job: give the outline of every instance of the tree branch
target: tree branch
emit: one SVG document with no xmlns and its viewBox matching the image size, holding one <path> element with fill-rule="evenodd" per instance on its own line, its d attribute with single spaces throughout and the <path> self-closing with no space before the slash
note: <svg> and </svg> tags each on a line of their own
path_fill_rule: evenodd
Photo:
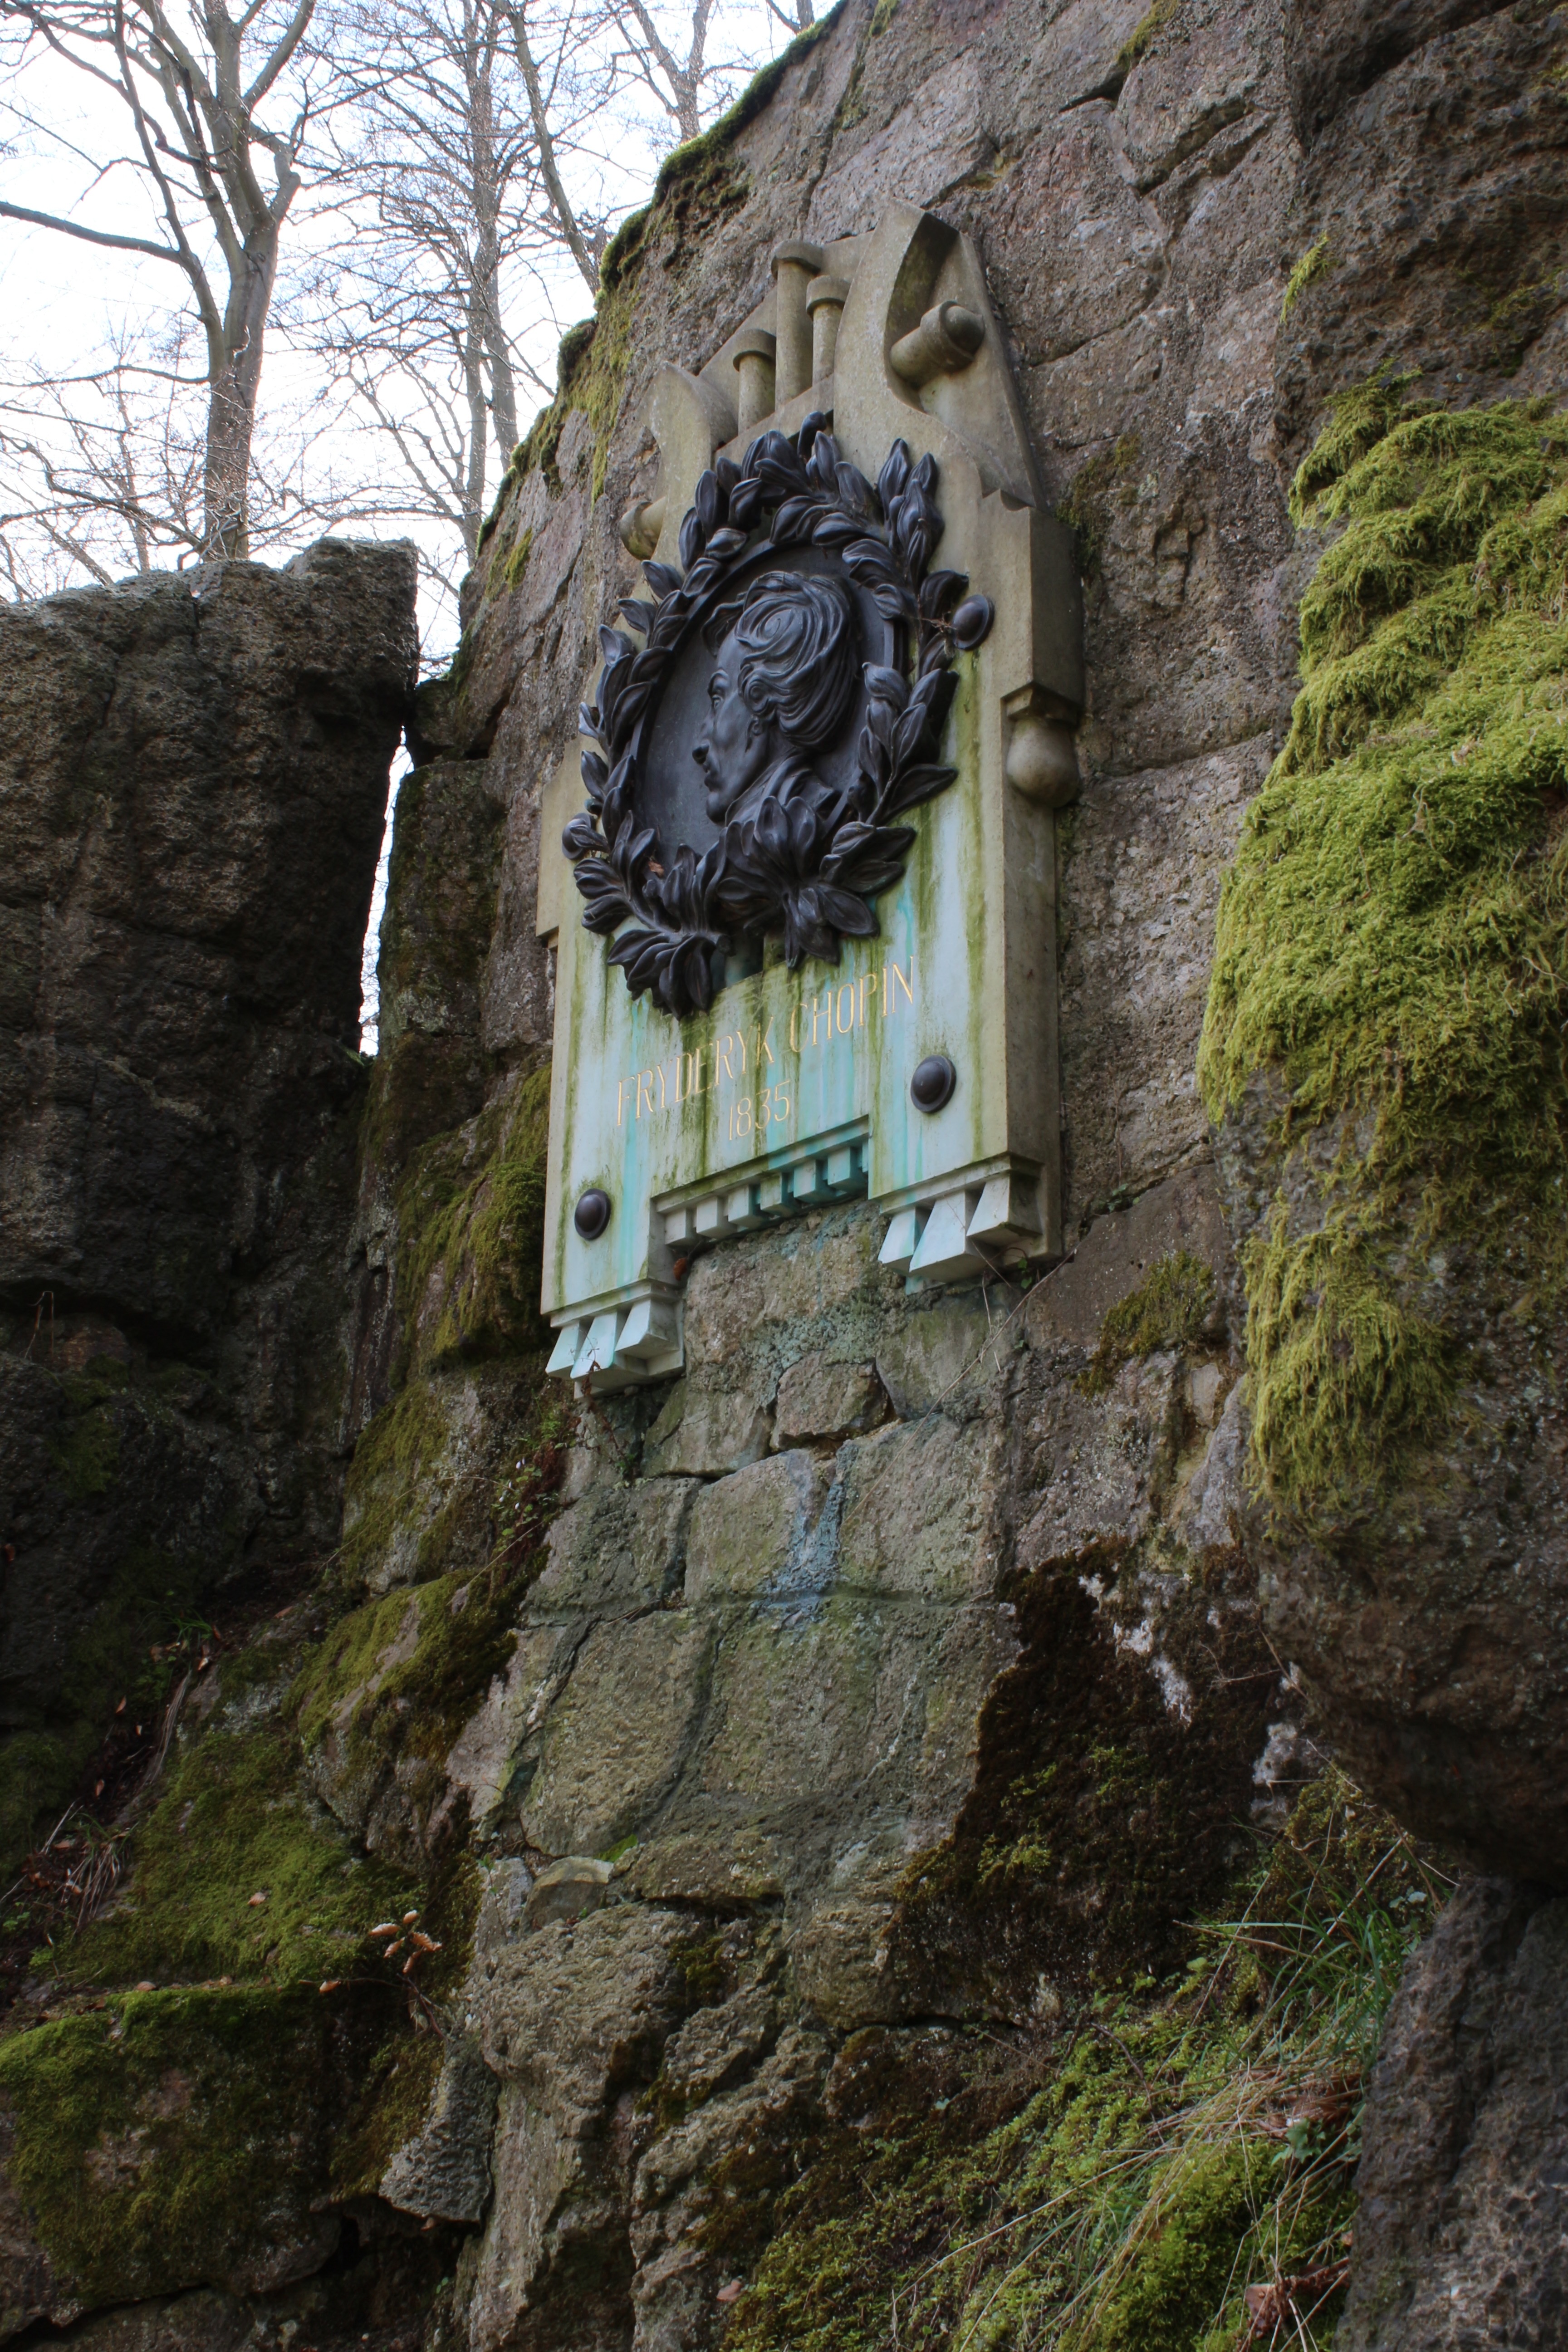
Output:
<svg viewBox="0 0 1568 2352">
<path fill-rule="evenodd" d="M 101 247 L 142 253 L 148 256 L 170 260 L 184 268 L 183 258 L 178 248 L 135 237 L 91 229 L 64 218 L 0 200 L 0 215 L 31 225 L 41 226 Z"/>
<path fill-rule="evenodd" d="M 543 100 L 538 70 L 527 36 L 524 9 L 521 5 L 507 9 L 519 64 L 524 79 L 538 151 L 540 168 L 552 212 L 590 292 L 597 293 L 599 282 L 598 267 L 579 226 L 557 168 L 553 140 Z"/>
</svg>

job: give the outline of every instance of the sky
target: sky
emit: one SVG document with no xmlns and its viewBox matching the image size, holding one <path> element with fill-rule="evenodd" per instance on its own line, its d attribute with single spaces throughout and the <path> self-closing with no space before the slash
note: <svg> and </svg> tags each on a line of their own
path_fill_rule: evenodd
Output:
<svg viewBox="0 0 1568 2352">
<path fill-rule="evenodd" d="M 57 380 L 89 368 L 116 333 L 153 328 L 187 306 L 184 278 L 167 263 L 87 245 L 50 231 L 0 219 L 0 380 L 12 385 L 36 369 Z M 124 234 L 156 235 L 159 225 L 133 173 L 102 169 L 125 146 L 126 116 L 118 100 L 47 58 L 0 86 L 0 197 Z M 320 363 L 294 346 L 281 322 L 269 331 L 262 383 L 261 414 L 310 446 L 305 460 L 318 479 L 393 483 L 396 465 L 367 426 L 321 404 Z M 673 126 L 656 121 L 647 107 L 623 102 L 611 121 L 591 127 L 589 152 L 566 172 L 574 196 L 618 217 L 647 199 L 661 156 L 674 142 Z M 556 347 L 563 329 L 591 312 L 591 297 L 569 255 L 517 278 L 506 290 L 507 324 L 514 343 L 545 384 L 553 385 Z M 732 68 L 714 92 L 710 118 L 789 37 L 762 0 L 721 0 L 708 50 Z M 309 190 L 298 201 L 285 233 L 287 271 L 328 258 L 353 226 L 341 210 L 323 209 Z M 419 621 L 426 667 L 440 666 L 455 649 L 452 612 L 422 580 Z M 375 1046 L 374 951 L 384 899 L 391 802 L 365 950 L 365 1045 Z M 418 536 L 434 551 L 443 536 L 439 525 L 400 520 L 347 525 L 359 536 Z M 519 381 L 519 423 L 523 433 L 540 401 Z M 265 561 L 281 563 L 297 548 L 288 542 L 266 550 Z M 494 494 L 500 467 L 491 446 L 487 497 Z M 321 521 L 312 520 L 298 535 L 301 547 L 321 533 Z"/>
</svg>

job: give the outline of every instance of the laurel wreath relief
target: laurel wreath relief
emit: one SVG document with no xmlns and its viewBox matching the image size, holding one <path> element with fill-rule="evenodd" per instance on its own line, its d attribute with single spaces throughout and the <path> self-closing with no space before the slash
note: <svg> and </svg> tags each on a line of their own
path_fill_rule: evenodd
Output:
<svg viewBox="0 0 1568 2352">
<path fill-rule="evenodd" d="M 810 415 L 793 437 L 772 430 L 752 444 L 740 466 L 724 457 L 701 476 L 678 539 L 682 571 L 651 561 L 643 569 L 654 601 L 623 599 L 619 608 L 644 645 L 608 626 L 599 632 L 605 659 L 595 704 L 581 707 L 587 806 L 565 826 L 562 843 L 585 902 L 584 927 L 615 939 L 608 959 L 622 967 L 633 995 L 647 991 L 676 1017 L 706 1009 L 713 998 L 716 961 L 738 934 L 781 931 L 791 971 L 810 955 L 837 962 L 841 939 L 875 936 L 879 925 L 870 901 L 900 877 L 915 832 L 896 821 L 952 782 L 957 771 L 938 762 L 942 732 L 955 686 L 952 659 L 983 642 L 994 617 L 988 598 L 969 594 L 966 574 L 927 568 L 943 526 L 933 498 L 938 468 L 929 455 L 914 464 L 903 440 L 895 441 L 874 487 L 838 450 L 822 415 Z M 633 803 L 640 726 L 684 632 L 760 542 L 752 537 L 763 521 L 775 548 L 809 543 L 836 554 L 913 653 L 913 677 L 888 665 L 865 666 L 868 709 L 858 741 L 856 778 L 828 813 L 766 803 L 752 822 L 731 822 L 701 856 L 683 844 L 667 862 L 655 827 L 638 824 Z"/>
</svg>

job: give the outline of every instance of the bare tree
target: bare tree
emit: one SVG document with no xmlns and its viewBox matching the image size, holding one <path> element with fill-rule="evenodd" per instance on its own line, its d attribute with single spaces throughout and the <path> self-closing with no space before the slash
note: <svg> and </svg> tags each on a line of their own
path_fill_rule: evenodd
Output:
<svg viewBox="0 0 1568 2352">
<path fill-rule="evenodd" d="M 85 575 L 105 584 L 127 575 L 197 562 L 206 554 L 204 511 L 207 386 L 200 331 L 178 319 L 163 333 L 120 331 L 93 363 L 62 375 L 32 364 L 0 384 L 0 574 L 17 599 L 48 593 Z M 253 445 L 248 511 L 253 546 L 297 542 L 302 529 L 326 527 L 358 512 L 323 461 L 320 445 L 331 435 L 334 417 L 313 402 L 309 420 L 277 415 Z"/>
<path fill-rule="evenodd" d="M 153 257 L 184 273 L 205 340 L 206 402 L 202 480 L 202 546 L 208 554 L 247 551 L 247 488 L 266 328 L 277 281 L 282 229 L 302 184 L 301 149 L 312 111 L 310 74 L 295 64 L 316 0 L 254 0 L 235 18 L 219 0 L 193 0 L 190 38 L 158 0 L 0 0 L 0 24 L 19 69 L 52 58 L 111 95 L 124 111 L 128 147 L 97 167 L 92 184 L 130 173 L 149 200 L 158 235 L 110 231 L 76 217 L 0 201 L 0 215 L 108 249 Z M 23 120 L 58 151 L 68 143 L 35 107 Z M 261 110 L 271 102 L 280 110 L 280 128 L 263 122 Z"/>
</svg>

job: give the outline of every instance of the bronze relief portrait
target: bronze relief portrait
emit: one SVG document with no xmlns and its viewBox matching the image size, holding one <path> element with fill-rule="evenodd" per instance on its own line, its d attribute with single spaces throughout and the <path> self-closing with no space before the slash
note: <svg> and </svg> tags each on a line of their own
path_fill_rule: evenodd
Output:
<svg viewBox="0 0 1568 2352">
<path fill-rule="evenodd" d="M 647 991 L 675 1017 L 705 1009 L 727 975 L 755 968 L 765 938 L 778 939 L 791 970 L 811 956 L 837 962 L 842 940 L 876 934 L 875 898 L 900 877 L 914 832 L 899 820 L 954 780 L 938 755 L 953 687 L 952 657 L 984 640 L 993 610 L 959 572 L 929 568 L 942 525 L 934 500 L 936 467 L 896 442 L 874 485 L 840 454 L 820 415 L 791 436 L 767 432 L 736 463 L 721 458 L 701 478 L 679 536 L 682 570 L 651 562 L 643 567 L 653 600 L 624 599 L 620 612 L 644 642 L 605 627 L 596 702 L 582 710 L 586 806 L 562 838 L 585 903 L 584 926 L 605 936 L 634 994 Z"/>
</svg>

